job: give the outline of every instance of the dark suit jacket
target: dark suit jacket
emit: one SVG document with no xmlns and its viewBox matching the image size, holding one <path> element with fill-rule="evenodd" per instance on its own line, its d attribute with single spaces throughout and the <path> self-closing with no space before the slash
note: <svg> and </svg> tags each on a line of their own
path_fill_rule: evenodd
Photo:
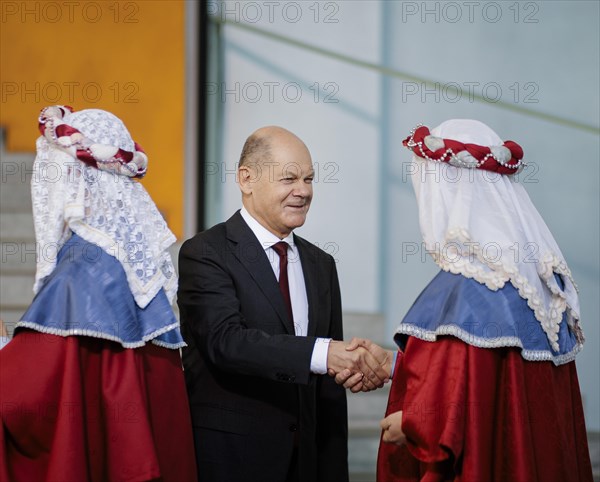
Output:
<svg viewBox="0 0 600 482">
<path fill-rule="evenodd" d="M 189 346 L 182 351 L 193 422 L 200 482 L 285 482 L 295 444 L 298 449 L 298 464 L 301 482 L 346 482 L 348 478 L 347 455 L 347 412 L 345 391 L 330 376 L 310 374 L 310 361 L 316 337 L 342 339 L 341 299 L 335 262 L 331 256 L 297 235 L 294 239 L 300 253 L 309 306 L 308 337 L 295 336 L 293 325 L 287 314 L 277 281 L 264 249 L 238 211 L 227 221 L 197 235 L 183 244 L 179 258 L 180 282 L 178 296 L 183 335 Z"/>
</svg>

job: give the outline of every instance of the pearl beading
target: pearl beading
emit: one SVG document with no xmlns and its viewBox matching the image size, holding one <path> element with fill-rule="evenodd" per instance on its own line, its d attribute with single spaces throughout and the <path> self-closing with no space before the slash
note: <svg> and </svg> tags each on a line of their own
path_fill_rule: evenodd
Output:
<svg viewBox="0 0 600 482">
<path fill-rule="evenodd" d="M 42 134 L 52 143 L 77 158 L 77 151 L 85 151 L 96 163 L 99 169 L 112 172 L 130 177 L 143 177 L 147 171 L 147 156 L 140 150 L 136 149 L 133 153 L 133 157 L 130 162 L 126 162 L 116 157 L 116 153 L 120 152 L 118 148 L 95 143 L 79 132 L 74 133 L 69 136 L 64 136 L 58 137 L 56 133 L 57 124 L 56 121 L 63 119 L 65 110 L 73 111 L 65 106 L 48 106 L 41 110 L 38 120 L 39 125 L 44 127 Z M 98 149 L 111 149 L 115 151 L 115 155 L 105 158 L 94 153 L 92 149 L 94 146 Z M 69 152 L 70 149 L 74 149 L 74 152 Z"/>
<path fill-rule="evenodd" d="M 410 132 L 410 138 L 407 143 L 407 147 L 414 152 L 414 148 L 417 146 L 421 154 L 420 157 L 433 162 L 447 162 L 455 167 L 475 169 L 476 168 L 480 168 L 491 156 L 498 164 L 510 169 L 521 171 L 527 164 L 521 159 L 514 164 L 510 164 L 498 158 L 491 152 L 487 154 L 479 161 L 469 154 L 467 155 L 476 161 L 474 162 L 470 162 L 460 158 L 457 156 L 462 152 L 468 152 L 466 151 L 460 151 L 459 153 L 455 153 L 451 148 L 446 149 L 443 155 L 438 159 L 434 159 L 427 155 L 423 149 L 423 141 L 414 142 L 414 135 L 417 129 L 424 126 L 422 124 L 417 124 Z M 436 139 L 439 139 L 443 144 L 443 139 L 434 136 L 430 136 Z M 450 160 L 446 161 L 447 156 L 450 156 Z"/>
<path fill-rule="evenodd" d="M 492 349 L 506 347 L 512 347 L 521 349 L 521 355 L 525 360 L 532 361 L 551 361 L 557 366 L 568 363 L 575 360 L 577 354 L 582 350 L 583 346 L 582 342 L 578 341 L 571 351 L 558 355 L 549 350 L 535 350 L 525 349 L 521 340 L 515 336 L 504 336 L 492 338 L 485 338 L 477 336 L 454 324 L 442 325 L 433 330 L 429 330 L 410 324 L 401 323 L 398 327 L 395 333 L 402 335 L 413 336 L 422 340 L 430 342 L 435 342 L 438 336 L 453 336 L 470 345 L 480 348 Z"/>
</svg>

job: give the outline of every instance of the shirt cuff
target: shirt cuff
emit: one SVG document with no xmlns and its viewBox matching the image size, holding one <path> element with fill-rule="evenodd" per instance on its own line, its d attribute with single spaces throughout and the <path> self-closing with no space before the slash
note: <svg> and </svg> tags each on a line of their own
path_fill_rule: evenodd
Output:
<svg viewBox="0 0 600 482">
<path fill-rule="evenodd" d="M 315 374 L 327 374 L 327 359 L 329 343 L 331 342 L 331 338 L 317 338 L 315 342 L 311 358 L 310 371 Z"/>
<path fill-rule="evenodd" d="M 397 358 L 399 354 L 400 353 L 396 350 L 394 353 L 392 363 L 390 377 L 390 379 L 392 379 L 394 375 Z"/>
<path fill-rule="evenodd" d="M 10 339 L 9 337 L 1 336 L 0 337 L 0 349 L 4 348 L 4 346 L 5 346 L 9 343 Z"/>
</svg>

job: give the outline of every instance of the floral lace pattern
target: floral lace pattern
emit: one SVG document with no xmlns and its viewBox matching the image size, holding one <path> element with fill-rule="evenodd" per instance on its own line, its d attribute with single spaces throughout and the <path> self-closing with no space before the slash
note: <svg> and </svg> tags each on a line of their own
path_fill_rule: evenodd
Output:
<svg viewBox="0 0 600 482">
<path fill-rule="evenodd" d="M 509 281 L 517 289 L 520 296 L 527 301 L 528 305 L 533 311 L 536 318 L 540 323 L 553 349 L 559 352 L 558 335 L 563 314 L 567 311 L 567 321 L 580 344 L 585 340 L 579 324 L 579 314 L 574 307 L 569 305 L 564 291 L 560 289 L 554 278 L 554 272 L 565 277 L 565 289 L 576 288 L 569 269 L 556 254 L 547 252 L 535 263 L 540 283 L 530 283 L 530 278 L 519 272 L 517 264 L 510 261 L 510 257 L 505 255 L 492 259 L 483 252 L 479 244 L 472 242 L 467 229 L 454 227 L 448 230 L 445 240 L 441 247 L 433 243 L 426 243 L 427 250 L 438 266 L 445 271 L 474 279 L 494 292 L 500 289 Z"/>
<path fill-rule="evenodd" d="M 423 152 L 413 152 L 411 177 L 419 209 L 419 223 L 426 249 L 442 270 L 476 280 L 492 291 L 500 290 L 509 281 L 539 322 L 552 350 L 558 355 L 559 350 L 558 335 L 564 313 L 568 327 L 579 341 L 583 343 L 583 335 L 579 326 L 579 297 L 564 257 L 554 237 L 517 176 L 509 175 L 516 170 L 506 167 L 506 161 L 515 167 L 523 157 L 522 149 L 515 142 L 509 141 L 512 160 L 495 151 L 503 142 L 493 130 L 479 121 L 468 119 L 450 119 L 431 130 L 428 141 L 435 150 L 422 159 Z M 463 162 L 452 164 L 434 161 L 439 156 L 443 156 L 438 139 L 443 139 L 445 149 L 452 146 L 452 152 L 458 155 L 463 146 L 479 146 L 476 152 L 470 152 L 477 160 L 479 169 L 463 168 Z M 421 128 L 413 134 L 428 135 L 427 129 Z M 487 154 L 493 154 L 480 166 Z M 553 274 L 561 275 L 558 282 Z M 427 145 L 423 137 L 422 147 Z"/>
<path fill-rule="evenodd" d="M 143 186 L 133 179 L 106 171 L 101 171 L 86 165 L 52 146 L 41 136 L 37 142 L 37 152 L 32 180 L 32 194 L 34 221 L 37 245 L 37 265 L 34 292 L 39 292 L 44 280 L 54 269 L 58 252 L 73 232 L 90 242 L 95 244 L 120 261 L 126 274 L 129 286 L 137 304 L 143 309 L 163 287 L 170 302 L 174 299 L 177 288 L 177 277 L 168 249 L 175 241 L 175 237 Z M 69 123 L 97 142 L 118 146 L 126 150 L 133 149 L 134 144 L 122 122 L 110 113 L 97 110 L 84 110 L 68 116 Z"/>
</svg>

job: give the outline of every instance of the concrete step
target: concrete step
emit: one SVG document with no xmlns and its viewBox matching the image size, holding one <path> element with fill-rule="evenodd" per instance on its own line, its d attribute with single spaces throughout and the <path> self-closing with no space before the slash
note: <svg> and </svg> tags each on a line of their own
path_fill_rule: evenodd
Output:
<svg viewBox="0 0 600 482">
<path fill-rule="evenodd" d="M 30 188 L 34 159 L 34 154 L 30 153 L 12 153 L 0 152 L 0 208 L 5 212 L 10 205 L 18 205 L 16 201 L 21 199 L 31 205 L 30 194 Z M 17 200 L 12 199 L 16 195 Z"/>
<path fill-rule="evenodd" d="M 0 134 L 0 210 L 3 212 L 26 212 L 31 213 L 31 203 L 30 186 L 35 155 L 35 152 L 5 152 L 4 135 L 3 130 Z"/>
<path fill-rule="evenodd" d="M 374 426 L 379 430 L 379 422 L 384 415 L 387 405 L 390 383 L 379 389 L 371 392 L 354 394 L 349 391 L 347 395 L 348 405 L 348 414 L 352 424 L 353 428 L 359 431 Z"/>
<path fill-rule="evenodd" d="M 0 152 L 0 181 L 2 185 L 11 183 L 25 185 L 30 185 L 33 171 L 33 166 L 35 158 L 35 153 L 14 153 Z M 54 179 L 59 171 L 49 168 L 46 175 L 50 179 Z"/>
<path fill-rule="evenodd" d="M 12 213 L 0 212 L 0 241 L 34 242 L 35 236 L 33 221 L 33 217 L 31 213 Z"/>
<path fill-rule="evenodd" d="M 27 307 L 23 307 L 18 309 L 0 309 L 0 318 L 3 322 L 8 331 L 10 337 L 14 336 L 13 335 L 14 328 L 18 320 L 20 320 L 25 311 L 26 311 Z"/>
<path fill-rule="evenodd" d="M 600 432 L 588 432 L 588 442 L 591 462 L 594 479 L 595 482 L 600 481 Z"/>
<path fill-rule="evenodd" d="M 32 211 L 32 205 L 30 183 L 25 181 L 21 182 L 21 181 L 8 178 L 6 181 L 2 180 L 0 186 L 0 211 L 5 212 L 10 212 L 27 213 L 31 215 Z"/>
<path fill-rule="evenodd" d="M 36 242 L 2 241 L 0 244 L 0 264 L 2 276 L 7 276 L 13 274 L 34 275 L 36 267 Z"/>
<path fill-rule="evenodd" d="M 367 393 L 347 393 L 348 405 L 349 451 L 350 482 L 375 482 L 376 463 L 381 430 L 379 424 L 385 413 L 389 392 L 390 385 L 388 382 L 383 388 Z M 386 339 L 385 330 L 385 321 L 382 315 L 351 312 L 344 312 L 344 339 L 348 341 L 354 337 L 367 338 L 384 347 L 391 348 L 391 340 Z"/>
<path fill-rule="evenodd" d="M 376 481 L 375 476 L 375 472 L 369 473 L 356 472 L 350 471 L 349 477 L 349 481 L 352 482 L 374 482 Z"/>
<path fill-rule="evenodd" d="M 1 301 L 3 310 L 17 310 L 29 306 L 34 296 L 33 289 L 34 275 L 14 275 L 6 276 L 2 275 L 0 278 L 0 292 L 2 296 L 2 300 Z"/>
<path fill-rule="evenodd" d="M 0 143 L 0 164 L 10 164 L 15 163 L 20 164 L 24 164 L 23 167 L 27 168 L 30 173 L 36 156 L 36 151 L 26 152 L 8 152 L 4 151 L 4 145 Z M 12 173 L 12 168 L 7 171 Z M 33 149 L 35 149 L 35 145 L 33 145 Z"/>
<path fill-rule="evenodd" d="M 376 462 L 381 430 L 379 424 L 385 413 L 389 391 L 389 383 L 382 388 L 371 392 L 354 394 L 349 391 L 347 395 L 348 403 L 349 454 L 349 466 L 352 481 L 360 482 L 375 481 Z"/>
<path fill-rule="evenodd" d="M 349 479 L 358 482 L 375 482 L 375 477 L 377 456 L 379 444 L 379 432 L 376 436 L 364 437 L 358 437 L 351 434 L 348 441 L 348 461 L 350 473 L 354 475 Z"/>
</svg>

